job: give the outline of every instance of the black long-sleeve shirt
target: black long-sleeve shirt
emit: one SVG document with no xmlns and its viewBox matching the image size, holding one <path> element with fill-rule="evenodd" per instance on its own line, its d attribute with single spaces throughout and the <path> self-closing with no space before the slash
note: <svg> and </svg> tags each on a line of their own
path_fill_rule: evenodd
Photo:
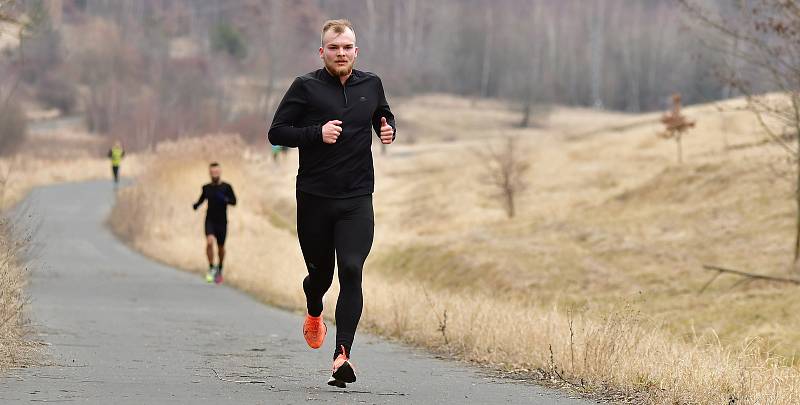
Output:
<svg viewBox="0 0 800 405">
<path fill-rule="evenodd" d="M 231 185 L 225 182 L 221 182 L 217 184 L 211 183 L 206 184 L 202 188 L 201 194 L 197 202 L 193 206 L 196 210 L 204 201 L 208 200 L 208 206 L 206 216 L 206 221 L 211 221 L 217 223 L 227 223 L 227 205 L 236 205 L 236 198 Z"/>
<path fill-rule="evenodd" d="M 370 194 L 374 191 L 374 172 L 371 148 L 371 132 L 380 133 L 381 118 L 386 118 L 389 125 L 396 129 L 394 117 L 389 107 L 380 78 L 372 73 L 354 70 L 343 86 L 338 77 L 333 76 L 323 68 L 295 79 L 279 105 L 268 133 L 269 142 L 275 145 L 299 147 L 299 166 L 297 178 L 297 189 L 305 193 L 332 198 L 345 198 Z M 330 120 L 341 120 L 342 131 L 335 144 L 325 144 L 322 139 L 322 126 Z"/>
</svg>

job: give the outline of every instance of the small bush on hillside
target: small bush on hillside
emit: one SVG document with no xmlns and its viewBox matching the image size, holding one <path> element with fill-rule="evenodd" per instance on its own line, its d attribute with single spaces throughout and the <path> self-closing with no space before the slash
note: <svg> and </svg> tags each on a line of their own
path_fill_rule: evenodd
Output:
<svg viewBox="0 0 800 405">
<path fill-rule="evenodd" d="M 27 134 L 27 120 L 24 112 L 20 105 L 13 100 L 9 100 L 4 106 L 0 104 L 0 156 L 7 156 L 15 153 L 23 143 Z"/>
</svg>

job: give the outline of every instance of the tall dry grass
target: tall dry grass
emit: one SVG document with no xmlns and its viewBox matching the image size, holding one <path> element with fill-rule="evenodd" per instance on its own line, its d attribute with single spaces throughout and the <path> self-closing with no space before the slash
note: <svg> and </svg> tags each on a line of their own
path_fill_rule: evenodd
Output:
<svg viewBox="0 0 800 405">
<path fill-rule="evenodd" d="M 26 270 L 22 258 L 24 249 L 27 243 L 25 239 L 14 238 L 22 235 L 17 232 L 13 232 L 13 226 L 9 219 L 0 215 L 0 372 L 10 367 L 30 362 L 35 351 L 28 338 L 28 331 L 23 309 L 26 302 L 24 288 L 27 278 Z"/>
<path fill-rule="evenodd" d="M 683 256 L 658 247 L 668 242 L 670 249 L 695 251 L 720 249 L 703 234 L 691 237 L 669 231 L 669 225 L 694 223 L 707 228 L 708 212 L 720 216 L 713 199 L 721 193 L 737 193 L 724 220 L 749 230 L 753 206 L 741 205 L 765 181 L 761 176 L 743 177 L 739 170 L 751 174 L 756 164 L 737 155 L 746 165 L 729 173 L 723 163 L 709 166 L 703 154 L 718 149 L 716 141 L 687 138 L 690 166 L 665 170 L 652 163 L 671 161 L 671 150 L 658 143 L 648 124 L 576 141 L 545 137 L 534 144 L 539 160 L 531 180 L 540 194 L 529 197 L 518 219 L 511 222 L 482 194 L 470 146 L 446 143 L 398 149 L 398 157 L 377 161 L 376 243 L 364 275 L 365 303 L 362 325 L 369 330 L 493 366 L 543 377 L 574 389 L 638 403 L 749 403 L 790 404 L 800 402 L 800 373 L 790 359 L 770 353 L 772 335 L 758 332 L 759 321 L 726 318 L 724 308 L 732 295 L 746 303 L 774 302 L 793 293 L 772 287 L 732 293 L 728 290 L 697 296 L 701 278 L 690 278 L 691 269 L 669 272 Z M 141 177 L 147 184 L 122 190 L 110 218 L 112 229 L 142 252 L 170 264 L 201 273 L 204 269 L 202 215 L 189 208 L 206 179 L 207 162 L 216 159 L 223 163 L 223 177 L 235 187 L 241 204 L 231 209 L 226 280 L 266 302 L 301 311 L 304 305 L 300 284 L 305 270 L 293 230 L 293 164 L 275 165 L 231 138 L 212 137 L 165 145 Z M 700 311 L 700 318 L 719 316 L 728 327 L 747 326 L 745 338 L 721 339 L 702 328 L 679 329 L 681 316 L 668 312 L 670 304 L 683 312 Z M 336 288 L 326 298 L 326 314 L 334 313 Z M 643 305 L 643 291 L 664 303 Z M 739 246 L 734 244 L 719 253 L 733 259 Z M 742 188 L 727 188 L 735 183 L 729 176 L 742 179 Z M 620 237 L 628 233 L 645 239 L 637 241 Z M 755 247 L 772 242 L 753 237 Z M 614 169 L 625 174 L 618 177 L 607 174 Z M 588 187 L 586 175 L 598 175 Z"/>
</svg>

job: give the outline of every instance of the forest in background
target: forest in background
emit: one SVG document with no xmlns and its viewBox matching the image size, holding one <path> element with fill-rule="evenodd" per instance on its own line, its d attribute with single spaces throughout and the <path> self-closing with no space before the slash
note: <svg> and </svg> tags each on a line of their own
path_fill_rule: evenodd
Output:
<svg viewBox="0 0 800 405">
<path fill-rule="evenodd" d="M 318 67 L 319 28 L 325 19 L 346 17 L 354 22 L 361 51 L 356 67 L 381 74 L 391 99 L 433 92 L 510 101 L 526 112 L 520 126 L 536 125 L 536 117 L 553 105 L 584 106 L 631 112 L 667 109 L 671 93 L 682 92 L 685 105 L 730 97 L 734 92 L 715 75 L 715 67 L 726 65 L 726 52 L 710 52 L 696 32 L 687 28 L 685 12 L 674 0 L 538 0 L 439 0 L 435 1 L 329 0 L 241 0 L 221 2 L 213 0 L 3 0 L 6 7 L 24 26 L 4 25 L 0 61 L 0 92 L 15 91 L 16 104 L 29 100 L 67 115 L 83 111 L 88 130 L 122 139 L 133 148 L 149 147 L 161 140 L 220 131 L 238 132 L 250 141 L 263 141 L 264 128 L 290 79 Z M 725 0 L 704 0 L 702 5 L 716 15 L 734 14 L 736 6 Z M 4 116 L 18 114 L 22 107 L 6 106 Z M 21 33 L 16 45 L 12 37 Z"/>
</svg>

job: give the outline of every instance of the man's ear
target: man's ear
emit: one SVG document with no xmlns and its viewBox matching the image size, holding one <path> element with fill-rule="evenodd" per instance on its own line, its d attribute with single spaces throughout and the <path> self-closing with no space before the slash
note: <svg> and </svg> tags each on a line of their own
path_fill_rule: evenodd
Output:
<svg viewBox="0 0 800 405">
<path fill-rule="evenodd" d="M 319 55 L 320 59 L 324 59 L 323 52 L 324 54 L 323 47 L 320 47 L 319 50 Z"/>
<path fill-rule="evenodd" d="M 354 50 L 354 57 L 357 57 L 359 52 L 359 48 L 356 46 Z"/>
</svg>

